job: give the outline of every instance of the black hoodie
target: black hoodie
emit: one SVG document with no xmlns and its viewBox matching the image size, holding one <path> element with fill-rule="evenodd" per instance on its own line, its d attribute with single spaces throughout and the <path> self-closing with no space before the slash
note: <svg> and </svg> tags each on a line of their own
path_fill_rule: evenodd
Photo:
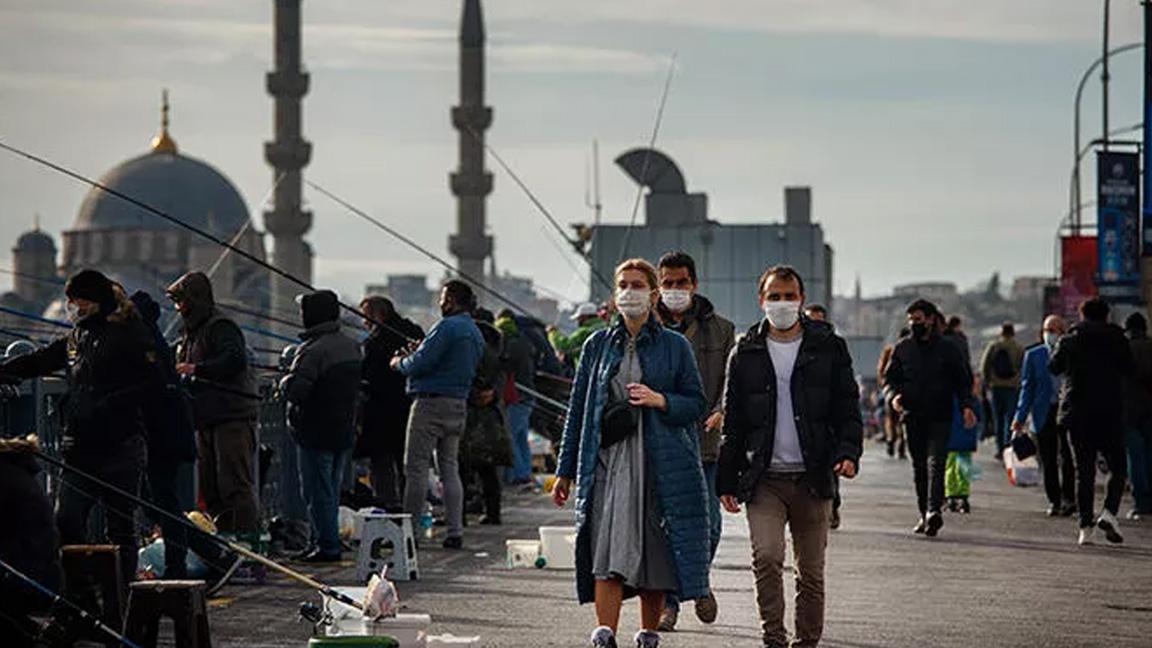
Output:
<svg viewBox="0 0 1152 648">
<path fill-rule="evenodd" d="M 1057 422 L 1070 428 L 1089 427 L 1114 434 L 1122 434 L 1124 378 L 1131 371 L 1131 355 L 1128 342 L 1119 327 L 1109 323 L 1084 321 L 1075 325 L 1058 342 L 1049 363 L 1049 369 L 1054 375 L 1064 375 Z"/>
</svg>

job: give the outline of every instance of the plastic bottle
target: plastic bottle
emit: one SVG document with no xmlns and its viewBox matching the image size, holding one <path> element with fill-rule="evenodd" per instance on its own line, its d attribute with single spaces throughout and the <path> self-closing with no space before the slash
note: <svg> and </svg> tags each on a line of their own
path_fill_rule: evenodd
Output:
<svg viewBox="0 0 1152 648">
<path fill-rule="evenodd" d="M 431 539 L 433 535 L 434 520 L 430 508 L 426 506 L 420 520 L 420 526 L 421 532 L 426 539 Z"/>
</svg>

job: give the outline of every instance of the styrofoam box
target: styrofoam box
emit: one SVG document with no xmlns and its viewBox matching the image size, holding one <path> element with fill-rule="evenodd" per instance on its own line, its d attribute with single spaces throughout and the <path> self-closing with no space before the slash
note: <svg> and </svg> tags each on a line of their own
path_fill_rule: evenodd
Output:
<svg viewBox="0 0 1152 648">
<path fill-rule="evenodd" d="M 541 554 L 545 559 L 547 569 L 575 569 L 575 554 L 576 530 L 572 527 L 539 527 Z"/>
<path fill-rule="evenodd" d="M 507 568 L 529 568 L 533 567 L 541 552 L 541 542 L 537 540 L 524 540 L 511 539 L 506 540 L 507 558 Z"/>
</svg>

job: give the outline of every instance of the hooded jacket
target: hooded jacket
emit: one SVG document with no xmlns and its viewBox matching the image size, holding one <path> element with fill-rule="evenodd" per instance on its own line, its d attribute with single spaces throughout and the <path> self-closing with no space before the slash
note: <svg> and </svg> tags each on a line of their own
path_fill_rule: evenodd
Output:
<svg viewBox="0 0 1152 648">
<path fill-rule="evenodd" d="M 304 296 L 301 305 L 305 321 L 313 324 L 300 335 L 302 341 L 289 372 L 280 382 L 280 389 L 288 402 L 288 423 L 294 437 L 303 448 L 326 452 L 337 452 L 352 448 L 355 436 L 354 419 L 361 369 L 361 353 L 359 344 L 341 331 L 337 313 L 329 313 L 326 291 Z"/>
<path fill-rule="evenodd" d="M 734 327 L 733 323 L 717 314 L 711 301 L 699 294 L 693 296 L 693 303 L 679 324 L 675 324 L 671 313 L 661 301 L 658 306 L 659 313 L 668 328 L 683 334 L 690 342 L 697 362 L 709 408 L 705 418 L 716 412 L 722 412 L 724 386 L 728 357 L 735 344 Z M 701 458 L 704 463 L 717 462 L 722 431 L 718 428 L 710 431 L 705 430 L 701 420 Z"/>
<path fill-rule="evenodd" d="M 230 421 L 255 419 L 258 412 L 259 400 L 245 395 L 255 393 L 255 379 L 250 367 L 244 335 L 236 323 L 220 313 L 215 304 L 211 283 L 204 273 L 192 272 L 185 275 L 168 287 L 167 292 L 173 299 L 183 303 L 184 333 L 176 348 L 176 362 L 196 364 L 195 377 L 201 380 L 193 383 L 191 390 L 195 426 L 199 429 L 211 428 Z"/>
<path fill-rule="evenodd" d="M 25 378 L 45 375 L 66 369 L 69 389 L 64 405 L 64 431 L 62 448 L 73 457 L 82 456 L 98 460 L 145 433 L 142 414 L 143 401 L 160 383 L 156 350 L 153 340 L 131 302 L 125 298 L 116 304 L 114 311 L 105 313 L 105 308 L 77 322 L 69 334 L 34 352 L 0 363 L 0 373 Z"/>
<path fill-rule="evenodd" d="M 377 326 L 363 343 L 363 359 L 361 365 L 361 390 L 364 396 L 360 421 L 361 431 L 357 444 L 357 453 L 363 456 L 373 456 L 383 451 L 403 455 L 411 401 L 406 392 L 406 380 L 404 376 L 390 367 L 391 359 L 413 339 L 424 338 L 424 331 L 412 321 L 394 314 L 382 322 L 383 326 Z"/>
<path fill-rule="evenodd" d="M 802 322 L 803 335 L 791 379 L 791 397 L 809 487 L 816 497 L 831 498 L 834 493 L 833 465 L 847 458 L 858 464 L 862 449 L 862 421 L 859 405 L 859 392 L 846 342 L 834 334 L 831 325 L 804 318 Z M 768 324 L 763 321 L 750 329 L 733 351 L 729 359 L 724 401 L 725 416 L 717 475 L 717 492 L 721 495 L 732 495 L 743 501 L 751 500 L 761 479 L 770 471 L 776 431 L 777 391 L 776 375 L 767 344 Z"/>
<path fill-rule="evenodd" d="M 1117 434 L 1122 434 L 1124 383 L 1124 377 L 1131 372 L 1131 356 L 1128 341 L 1119 327 L 1109 323 L 1084 321 L 1073 326 L 1058 342 L 1049 363 L 1049 370 L 1055 375 L 1066 376 L 1063 382 L 1057 422 L 1072 430 L 1082 429 Z"/>
</svg>

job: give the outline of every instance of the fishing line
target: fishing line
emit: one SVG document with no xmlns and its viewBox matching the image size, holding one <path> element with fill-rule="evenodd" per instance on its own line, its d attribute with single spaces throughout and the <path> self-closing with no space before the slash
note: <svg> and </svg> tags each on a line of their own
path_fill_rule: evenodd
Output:
<svg viewBox="0 0 1152 648">
<path fill-rule="evenodd" d="M 669 92 L 675 69 L 678 54 L 674 52 L 672 55 L 653 129 L 644 157 L 639 181 L 629 224 L 625 234 L 620 256 L 617 263 L 623 262 L 627 256 L 631 238 L 635 225 L 649 167 L 650 157 L 657 140 L 661 125 Z M 609 286 L 610 293 L 614 287 Z"/>
</svg>

